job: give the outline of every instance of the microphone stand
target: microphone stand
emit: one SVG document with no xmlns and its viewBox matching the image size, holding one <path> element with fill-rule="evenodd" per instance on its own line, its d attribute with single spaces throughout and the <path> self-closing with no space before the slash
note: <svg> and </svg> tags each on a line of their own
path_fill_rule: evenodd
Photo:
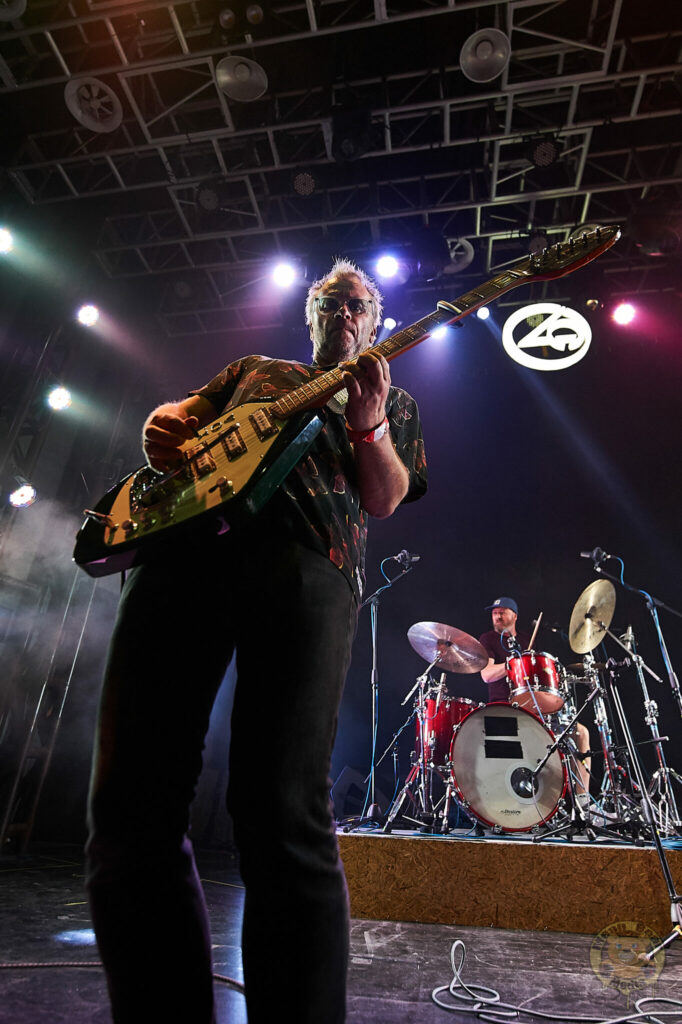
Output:
<svg viewBox="0 0 682 1024">
<path fill-rule="evenodd" d="M 372 748 L 370 772 L 368 777 L 370 805 L 367 809 L 367 798 L 361 815 L 345 824 L 344 831 L 349 832 L 366 823 L 381 824 L 382 810 L 376 802 L 375 791 L 375 764 L 378 717 L 379 674 L 378 669 L 378 618 L 381 593 L 389 588 L 412 570 L 414 562 L 399 562 L 402 571 L 393 578 L 387 577 L 384 571 L 384 564 L 397 556 L 390 556 L 380 562 L 380 570 L 387 582 L 361 603 L 360 608 L 370 606 L 372 663 L 370 680 L 372 703 Z"/>
</svg>

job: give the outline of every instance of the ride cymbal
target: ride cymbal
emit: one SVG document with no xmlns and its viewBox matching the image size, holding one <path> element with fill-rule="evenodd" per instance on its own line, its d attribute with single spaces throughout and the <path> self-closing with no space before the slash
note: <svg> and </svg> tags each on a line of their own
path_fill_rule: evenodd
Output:
<svg viewBox="0 0 682 1024">
<path fill-rule="evenodd" d="M 612 582 L 601 579 L 593 582 L 580 595 L 571 615 L 569 626 L 569 646 L 575 653 L 584 654 L 591 652 L 601 641 L 612 620 L 616 601 L 616 592 Z"/>
<path fill-rule="evenodd" d="M 409 642 L 415 651 L 429 663 L 436 661 L 439 668 L 447 671 L 464 674 L 477 672 L 487 665 L 489 658 L 484 646 L 473 637 L 462 631 L 444 624 L 433 622 L 420 622 L 412 625 L 407 634 Z"/>
</svg>

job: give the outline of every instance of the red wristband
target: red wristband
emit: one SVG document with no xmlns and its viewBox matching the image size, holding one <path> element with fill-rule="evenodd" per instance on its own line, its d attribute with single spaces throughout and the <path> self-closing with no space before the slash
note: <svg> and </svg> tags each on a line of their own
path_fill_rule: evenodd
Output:
<svg viewBox="0 0 682 1024">
<path fill-rule="evenodd" d="M 348 438 L 351 443 L 357 443 L 361 442 L 372 443 L 381 439 L 387 431 L 389 426 L 389 422 L 386 416 L 381 423 L 374 427 L 367 430 L 353 430 L 346 421 L 346 429 Z"/>
</svg>

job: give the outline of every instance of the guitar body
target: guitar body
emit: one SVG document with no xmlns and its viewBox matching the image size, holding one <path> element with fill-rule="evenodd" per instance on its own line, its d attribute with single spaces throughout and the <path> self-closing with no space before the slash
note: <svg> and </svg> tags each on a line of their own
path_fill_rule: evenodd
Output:
<svg viewBox="0 0 682 1024">
<path fill-rule="evenodd" d="M 180 467 L 162 475 L 146 466 L 139 468 L 106 493 L 82 525 L 76 539 L 74 559 L 90 576 L 97 577 L 128 569 L 142 561 L 144 553 L 164 542 L 175 542 L 181 532 L 200 523 L 214 522 L 217 534 L 242 524 L 257 514 L 312 443 L 322 427 L 323 421 L 312 409 L 292 419 L 280 419 L 269 412 L 267 404 L 251 402 L 230 409 L 201 429 L 197 437 L 182 445 Z"/>
</svg>

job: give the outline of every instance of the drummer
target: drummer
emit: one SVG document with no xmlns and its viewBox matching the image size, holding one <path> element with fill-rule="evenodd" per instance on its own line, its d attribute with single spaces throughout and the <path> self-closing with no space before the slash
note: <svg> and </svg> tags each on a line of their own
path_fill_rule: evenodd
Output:
<svg viewBox="0 0 682 1024">
<path fill-rule="evenodd" d="M 500 597 L 484 610 L 491 610 L 492 624 L 493 628 L 478 638 L 488 654 L 489 658 L 488 664 L 481 671 L 481 676 L 488 688 L 488 702 L 497 701 L 509 701 L 509 682 L 506 669 L 506 659 L 511 653 L 527 651 L 530 641 L 530 634 L 521 631 L 517 632 L 516 625 L 518 614 L 518 606 L 516 601 L 509 597 Z"/>
<path fill-rule="evenodd" d="M 488 687 L 488 702 L 499 701 L 509 702 L 510 691 L 506 660 L 509 655 L 520 654 L 528 649 L 530 644 L 530 635 L 522 631 L 517 631 L 518 605 L 513 598 L 504 596 L 496 599 L 485 610 L 491 611 L 492 623 L 493 628 L 480 636 L 479 640 L 490 657 L 488 663 L 481 671 L 481 677 Z M 585 809 L 589 803 L 589 781 L 590 757 L 583 760 L 571 758 L 574 771 L 576 794 L 579 801 Z M 590 739 L 588 730 L 582 723 L 577 722 L 573 732 L 573 739 L 580 755 L 585 754 L 590 748 Z"/>
</svg>

